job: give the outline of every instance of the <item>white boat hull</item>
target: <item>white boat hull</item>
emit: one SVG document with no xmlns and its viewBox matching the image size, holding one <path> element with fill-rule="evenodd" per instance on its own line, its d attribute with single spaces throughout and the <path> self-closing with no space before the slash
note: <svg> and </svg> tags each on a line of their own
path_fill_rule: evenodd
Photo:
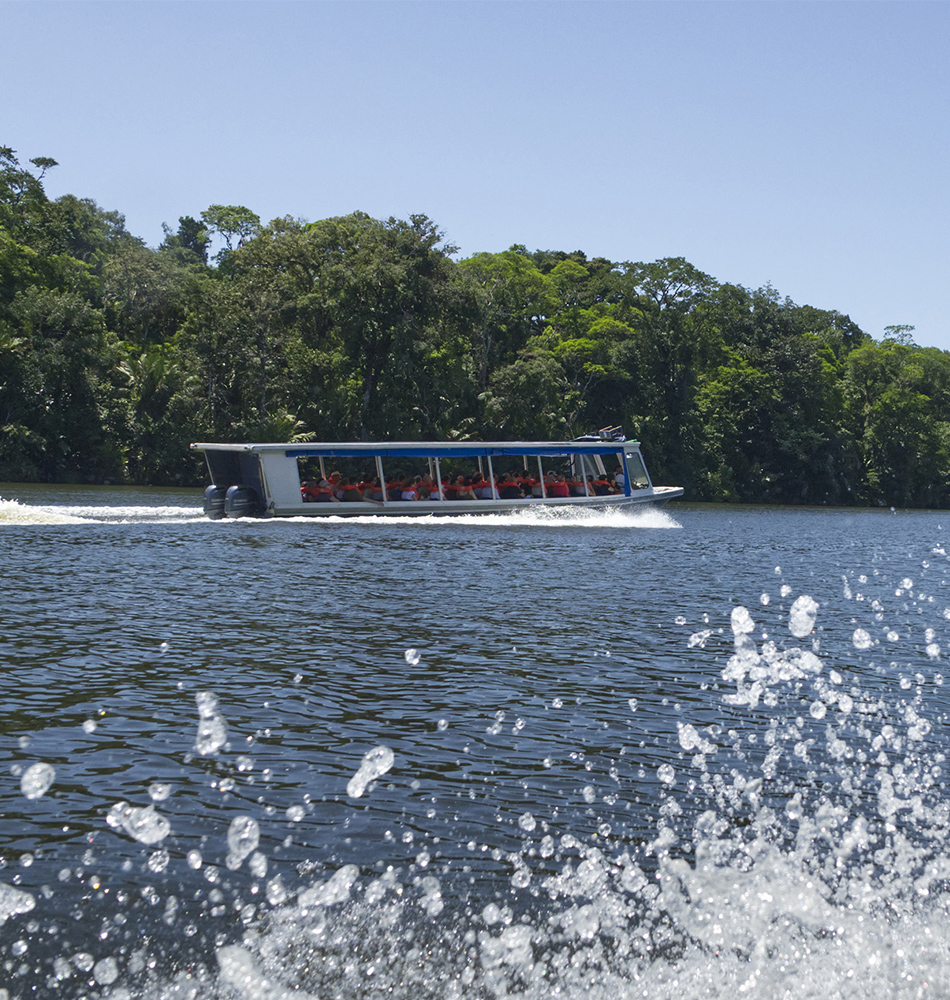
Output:
<svg viewBox="0 0 950 1000">
<path fill-rule="evenodd" d="M 415 501 L 309 502 L 274 508 L 266 513 L 279 517 L 425 516 L 430 515 L 443 516 L 481 514 L 504 514 L 543 508 L 553 508 L 579 510 L 623 510 L 646 505 L 660 505 L 683 494 L 683 489 L 678 487 L 652 487 L 632 492 L 630 496 L 618 495 L 560 498 L 529 498 L 517 500 L 483 499 L 452 501 Z"/>
</svg>

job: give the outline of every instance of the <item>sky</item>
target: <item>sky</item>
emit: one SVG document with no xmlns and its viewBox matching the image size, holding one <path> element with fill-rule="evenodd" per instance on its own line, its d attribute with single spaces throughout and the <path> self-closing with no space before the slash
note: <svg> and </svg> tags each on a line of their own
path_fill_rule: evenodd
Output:
<svg viewBox="0 0 950 1000">
<path fill-rule="evenodd" d="M 336 0 L 332 2 L 128 0 L 113 3 L 0 0 L 0 144 L 14 148 L 21 162 L 48 155 L 60 163 L 44 180 L 50 197 L 71 193 L 125 214 L 128 230 L 157 247 L 167 224 L 216 204 L 245 205 L 266 221 L 286 215 L 312 220 L 361 210 L 380 218 L 427 214 L 464 256 L 523 244 L 529 249 L 580 251 L 619 262 L 681 257 L 719 281 L 757 288 L 769 284 L 796 303 L 844 312 L 877 340 L 889 325 L 913 325 L 916 343 L 950 350 L 950 57 L 950 2 L 629 2 L 593 0 Z"/>
</svg>

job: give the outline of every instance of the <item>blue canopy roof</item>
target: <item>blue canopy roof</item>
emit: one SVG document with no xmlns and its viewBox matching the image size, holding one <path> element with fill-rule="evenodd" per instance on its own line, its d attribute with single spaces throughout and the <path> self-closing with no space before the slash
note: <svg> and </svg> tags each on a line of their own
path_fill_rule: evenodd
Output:
<svg viewBox="0 0 950 1000">
<path fill-rule="evenodd" d="M 451 442 L 322 442 L 294 444 L 280 443 L 256 444 L 230 444 L 196 443 L 191 446 L 195 451 L 242 451 L 246 452 L 281 451 L 289 458 L 318 457 L 438 457 L 541 456 L 558 457 L 584 453 L 599 455 L 616 454 L 629 448 L 638 448 L 638 442 L 594 439 L 558 442 L 543 441 L 531 442 L 477 442 L 473 441 Z"/>
</svg>

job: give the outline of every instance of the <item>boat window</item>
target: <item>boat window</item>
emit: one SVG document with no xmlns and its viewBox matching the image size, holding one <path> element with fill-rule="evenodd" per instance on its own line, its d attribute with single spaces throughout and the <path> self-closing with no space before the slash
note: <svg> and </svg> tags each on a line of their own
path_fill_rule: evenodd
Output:
<svg viewBox="0 0 950 1000">
<path fill-rule="evenodd" d="M 631 489 L 641 489 L 648 488 L 650 484 L 642 458 L 638 452 L 626 452 L 625 455 L 627 472 L 630 478 L 630 485 Z"/>
</svg>

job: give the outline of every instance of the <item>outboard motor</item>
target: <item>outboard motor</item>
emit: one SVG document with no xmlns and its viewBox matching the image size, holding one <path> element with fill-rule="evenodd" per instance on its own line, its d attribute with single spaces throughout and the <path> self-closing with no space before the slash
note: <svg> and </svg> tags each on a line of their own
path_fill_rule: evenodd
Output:
<svg viewBox="0 0 950 1000">
<path fill-rule="evenodd" d="M 204 498 L 203 507 L 205 515 L 212 519 L 220 519 L 226 517 L 225 507 L 227 488 L 220 486 L 212 485 L 207 487 L 204 493 Z"/>
<path fill-rule="evenodd" d="M 233 485 L 227 489 L 224 506 L 226 517 L 233 518 L 256 516 L 263 513 L 263 506 L 257 492 L 253 487 L 242 485 Z"/>
</svg>

